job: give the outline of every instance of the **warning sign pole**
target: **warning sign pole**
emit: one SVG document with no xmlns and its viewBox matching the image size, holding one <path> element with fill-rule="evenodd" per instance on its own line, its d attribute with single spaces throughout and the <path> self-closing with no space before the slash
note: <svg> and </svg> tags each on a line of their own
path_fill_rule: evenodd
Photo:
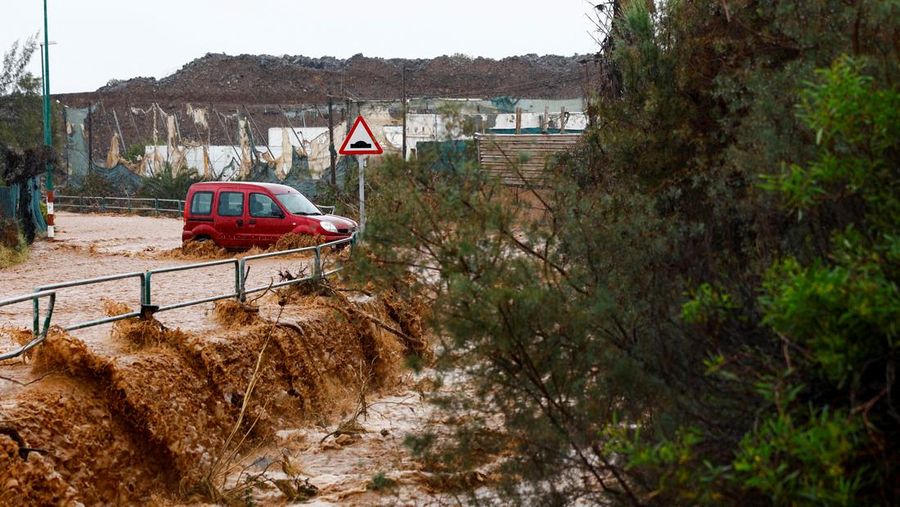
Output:
<svg viewBox="0 0 900 507">
<path fill-rule="evenodd" d="M 368 156 L 361 156 L 359 166 L 359 216 L 360 220 L 359 225 L 359 230 L 360 234 L 364 233 L 366 217 L 365 214 L 365 182 L 364 175 L 367 162 Z"/>
</svg>

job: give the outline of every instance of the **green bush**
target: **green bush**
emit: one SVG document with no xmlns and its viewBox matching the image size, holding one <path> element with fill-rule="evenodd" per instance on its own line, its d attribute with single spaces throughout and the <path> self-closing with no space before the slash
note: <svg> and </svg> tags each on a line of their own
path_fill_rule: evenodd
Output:
<svg viewBox="0 0 900 507">
<path fill-rule="evenodd" d="M 123 158 L 133 163 L 139 162 L 145 155 L 146 151 L 146 145 L 149 143 L 145 141 L 139 141 L 141 142 L 134 143 L 128 146 L 123 155 Z"/>
<path fill-rule="evenodd" d="M 0 269 L 7 268 L 25 261 L 28 257 L 29 249 L 16 221 L 8 219 L 0 219 Z"/>
<path fill-rule="evenodd" d="M 162 199 L 174 199 L 181 200 L 185 199 L 189 188 L 193 184 L 203 180 L 195 169 L 188 169 L 176 172 L 169 164 L 165 164 L 165 169 L 150 177 L 146 177 L 142 178 L 142 185 L 138 192 L 139 197 L 148 197 Z"/>
</svg>

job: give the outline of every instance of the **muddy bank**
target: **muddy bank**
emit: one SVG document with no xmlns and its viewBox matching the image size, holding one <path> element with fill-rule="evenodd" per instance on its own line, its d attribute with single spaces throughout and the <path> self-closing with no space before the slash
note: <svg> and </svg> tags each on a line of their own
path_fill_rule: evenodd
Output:
<svg viewBox="0 0 900 507">
<path fill-rule="evenodd" d="M 100 356 L 75 337 L 55 329 L 31 360 L 33 375 L 49 375 L 0 399 L 0 505 L 38 504 L 227 501 L 227 480 L 240 456 L 271 441 L 280 428 L 311 422 L 323 422 L 350 409 L 360 396 L 397 385 L 406 355 L 427 353 L 416 306 L 391 298 L 365 298 L 354 303 L 342 297 L 320 295 L 287 297 L 271 295 L 260 301 L 263 311 L 226 302 L 214 315 L 221 321 L 218 331 L 198 334 L 169 329 L 154 321 L 123 321 L 115 326 L 112 339 L 123 342 L 125 353 L 112 357 Z"/>
</svg>

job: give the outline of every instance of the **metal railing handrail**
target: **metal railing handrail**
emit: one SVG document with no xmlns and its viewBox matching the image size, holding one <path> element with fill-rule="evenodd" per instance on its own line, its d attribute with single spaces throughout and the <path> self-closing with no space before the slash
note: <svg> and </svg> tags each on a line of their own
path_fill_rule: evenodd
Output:
<svg viewBox="0 0 900 507">
<path fill-rule="evenodd" d="M 31 340 L 17 349 L 13 351 L 5 353 L 0 353 L 0 361 L 18 357 L 27 352 L 44 341 L 48 333 L 55 303 L 56 292 L 52 290 L 40 291 L 31 294 L 0 300 L 0 307 L 32 300 L 34 308 L 39 308 L 40 299 L 45 297 L 49 298 L 47 315 L 42 328 L 40 328 L 39 312 L 33 312 L 34 320 Z"/>
<path fill-rule="evenodd" d="M 55 203 L 56 207 L 87 208 L 98 208 L 105 210 L 153 211 L 157 213 L 164 212 L 177 212 L 183 214 L 186 201 L 184 200 L 160 198 L 136 197 L 92 196 L 57 194 Z M 336 211 L 336 206 L 320 205 L 314 204 L 322 213 L 328 214 L 332 214 Z M 134 207 L 130 205 L 131 201 L 144 202 L 152 202 L 156 205 L 153 207 Z M 107 206 L 104 201 L 125 201 L 129 203 L 129 206 Z M 177 209 L 173 208 L 160 208 L 158 203 L 178 203 Z M 67 199 L 77 199 L 81 200 L 81 204 L 77 204 L 62 202 Z M 84 204 L 85 199 L 93 201 L 100 206 L 89 204 Z"/>
<path fill-rule="evenodd" d="M 231 297 L 240 297 L 241 292 L 243 285 L 243 273 L 239 260 L 235 258 L 221 260 L 167 267 L 146 271 L 147 284 L 145 288 L 145 293 L 142 299 L 142 304 L 148 307 L 152 306 L 151 280 L 154 274 L 159 274 L 185 271 L 195 269 L 200 269 L 230 264 L 234 264 L 235 288 L 235 292 L 191 301 L 161 306 L 153 309 L 154 313 L 157 312 L 180 308 Z"/>
<path fill-rule="evenodd" d="M 66 195 L 55 195 L 55 198 L 64 199 L 90 199 L 121 200 L 146 201 L 171 202 L 176 202 L 182 204 L 186 202 L 184 200 L 164 198 L 120 196 L 99 196 L 77 195 Z"/>
<path fill-rule="evenodd" d="M 28 344 L 12 352 L 0 354 L 0 360 L 18 357 L 43 341 L 46 337 L 53 314 L 58 289 L 77 287 L 133 278 L 138 278 L 140 282 L 140 310 L 112 316 L 75 323 L 62 327 L 67 332 L 136 317 L 144 318 L 158 312 L 182 308 L 229 298 L 236 298 L 240 301 L 245 301 L 247 294 L 297 284 L 316 279 L 323 279 L 341 270 L 341 267 L 325 272 L 322 265 L 322 249 L 345 244 L 354 245 L 357 240 L 356 232 L 349 237 L 313 246 L 260 254 L 244 257 L 165 267 L 141 272 L 131 272 L 49 284 L 37 287 L 33 293 L 19 296 L 0 301 L 0 307 L 29 300 L 33 300 L 33 338 Z M 234 266 L 235 288 L 234 292 L 160 306 L 153 306 L 152 281 L 154 275 L 200 269 L 230 264 Z M 246 269 L 248 261 L 281 256 L 293 255 L 310 251 L 314 251 L 313 273 L 309 276 L 256 287 L 246 288 Z M 39 300 L 49 296 L 49 303 L 42 330 L 39 328 L 41 312 Z"/>
<path fill-rule="evenodd" d="M 323 278 L 340 270 L 333 270 L 327 274 L 324 273 L 322 267 L 322 248 L 331 247 L 347 243 L 353 244 L 356 239 L 356 232 L 350 238 L 333 241 L 309 247 L 304 247 L 276 252 L 263 253 L 245 257 L 240 260 L 240 265 L 239 269 L 241 273 L 245 273 L 245 266 L 248 261 L 279 256 L 292 255 L 309 251 L 314 251 L 314 258 L 313 273 L 309 276 L 298 279 L 255 287 L 248 290 L 245 285 L 241 288 L 243 293 L 242 300 L 247 294 L 258 292 L 263 290 L 285 286 L 311 280 L 317 278 Z M 242 284 L 246 284 L 246 280 L 242 280 Z"/>
<path fill-rule="evenodd" d="M 56 198 L 81 199 L 96 199 L 119 200 L 153 201 L 166 202 L 173 202 L 184 203 L 184 200 L 163 198 L 128 196 L 100 196 L 78 195 L 67 195 L 55 195 Z"/>
<path fill-rule="evenodd" d="M 56 196 L 55 207 L 62 208 L 87 209 L 97 209 L 101 211 L 116 210 L 128 210 L 129 212 L 144 211 L 159 213 L 176 213 L 183 214 L 185 201 L 176 199 L 135 197 L 93 196 L 85 196 L 60 194 Z M 174 202 L 174 207 L 166 205 Z M 148 203 L 153 203 L 152 207 Z M 70 200 L 75 202 L 66 202 Z M 140 204 L 148 204 L 144 206 Z"/>
<path fill-rule="evenodd" d="M 130 272 L 120 274 L 110 275 L 92 278 L 46 285 L 37 287 L 36 292 L 61 289 L 96 284 L 132 278 L 138 278 L 140 282 L 141 305 L 145 304 L 142 296 L 146 293 L 147 281 L 146 273 L 142 272 Z M 140 310 L 123 314 L 92 320 L 63 327 L 64 330 L 69 331 L 80 329 L 113 322 L 142 315 Z M 39 318 L 40 309 L 35 302 L 34 313 L 35 311 L 35 319 Z"/>
<path fill-rule="evenodd" d="M 125 273 L 78 280 L 45 285 L 37 287 L 34 291 L 40 291 L 67 288 L 84 285 L 113 281 L 135 277 L 143 277 L 145 273 L 141 272 L 128 272 L 130 273 Z"/>
</svg>

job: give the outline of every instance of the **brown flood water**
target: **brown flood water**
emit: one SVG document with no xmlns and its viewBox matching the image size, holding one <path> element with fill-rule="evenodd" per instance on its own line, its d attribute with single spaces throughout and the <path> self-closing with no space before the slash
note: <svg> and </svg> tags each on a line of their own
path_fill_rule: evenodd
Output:
<svg viewBox="0 0 900 507">
<path fill-rule="evenodd" d="M 152 322 L 127 322 L 64 333 L 55 330 L 28 362 L 16 360 L 0 365 L 0 505 L 45 504 L 147 503 L 172 505 L 247 502 L 266 505 L 305 503 L 316 505 L 420 505 L 453 503 L 453 497 L 433 488 L 435 481 L 402 445 L 405 438 L 433 419 L 434 413 L 424 401 L 420 381 L 404 368 L 404 356 L 421 351 L 424 341 L 418 307 L 389 297 L 352 301 L 318 296 L 294 297 L 281 311 L 271 295 L 261 299 L 260 313 L 242 316 L 240 307 L 215 312 L 211 303 L 156 314 L 165 329 Z M 181 220 L 166 218 L 58 213 L 58 240 L 35 244 L 26 263 L 0 271 L 0 299 L 28 293 L 41 285 L 206 261 L 179 255 Z M 63 326 L 105 316 L 103 301 L 122 303 L 135 310 L 140 302 L 137 278 L 59 290 L 53 324 Z M 153 276 L 153 303 L 162 305 L 234 291 L 234 270 L 228 265 Z M 0 350 L 9 350 L 31 324 L 31 304 L 0 307 Z M 247 286 L 265 285 L 282 271 L 309 269 L 310 258 L 297 256 L 253 261 Z M 356 420 L 351 434 L 327 436 L 358 409 L 361 392 L 368 410 Z M 259 384 L 246 405 L 246 417 L 240 423 L 244 396 L 260 356 Z M 367 486 L 381 472 L 394 486 L 376 492 Z M 23 461 L 14 435 L 38 450 Z M 361 314 L 371 315 L 406 335 L 387 332 Z M 219 458 L 235 452 L 229 467 L 217 466 Z M 272 322 L 276 313 L 293 327 L 275 327 Z M 238 442 L 227 438 L 238 427 Z M 211 483 L 224 497 L 209 493 Z"/>
</svg>

